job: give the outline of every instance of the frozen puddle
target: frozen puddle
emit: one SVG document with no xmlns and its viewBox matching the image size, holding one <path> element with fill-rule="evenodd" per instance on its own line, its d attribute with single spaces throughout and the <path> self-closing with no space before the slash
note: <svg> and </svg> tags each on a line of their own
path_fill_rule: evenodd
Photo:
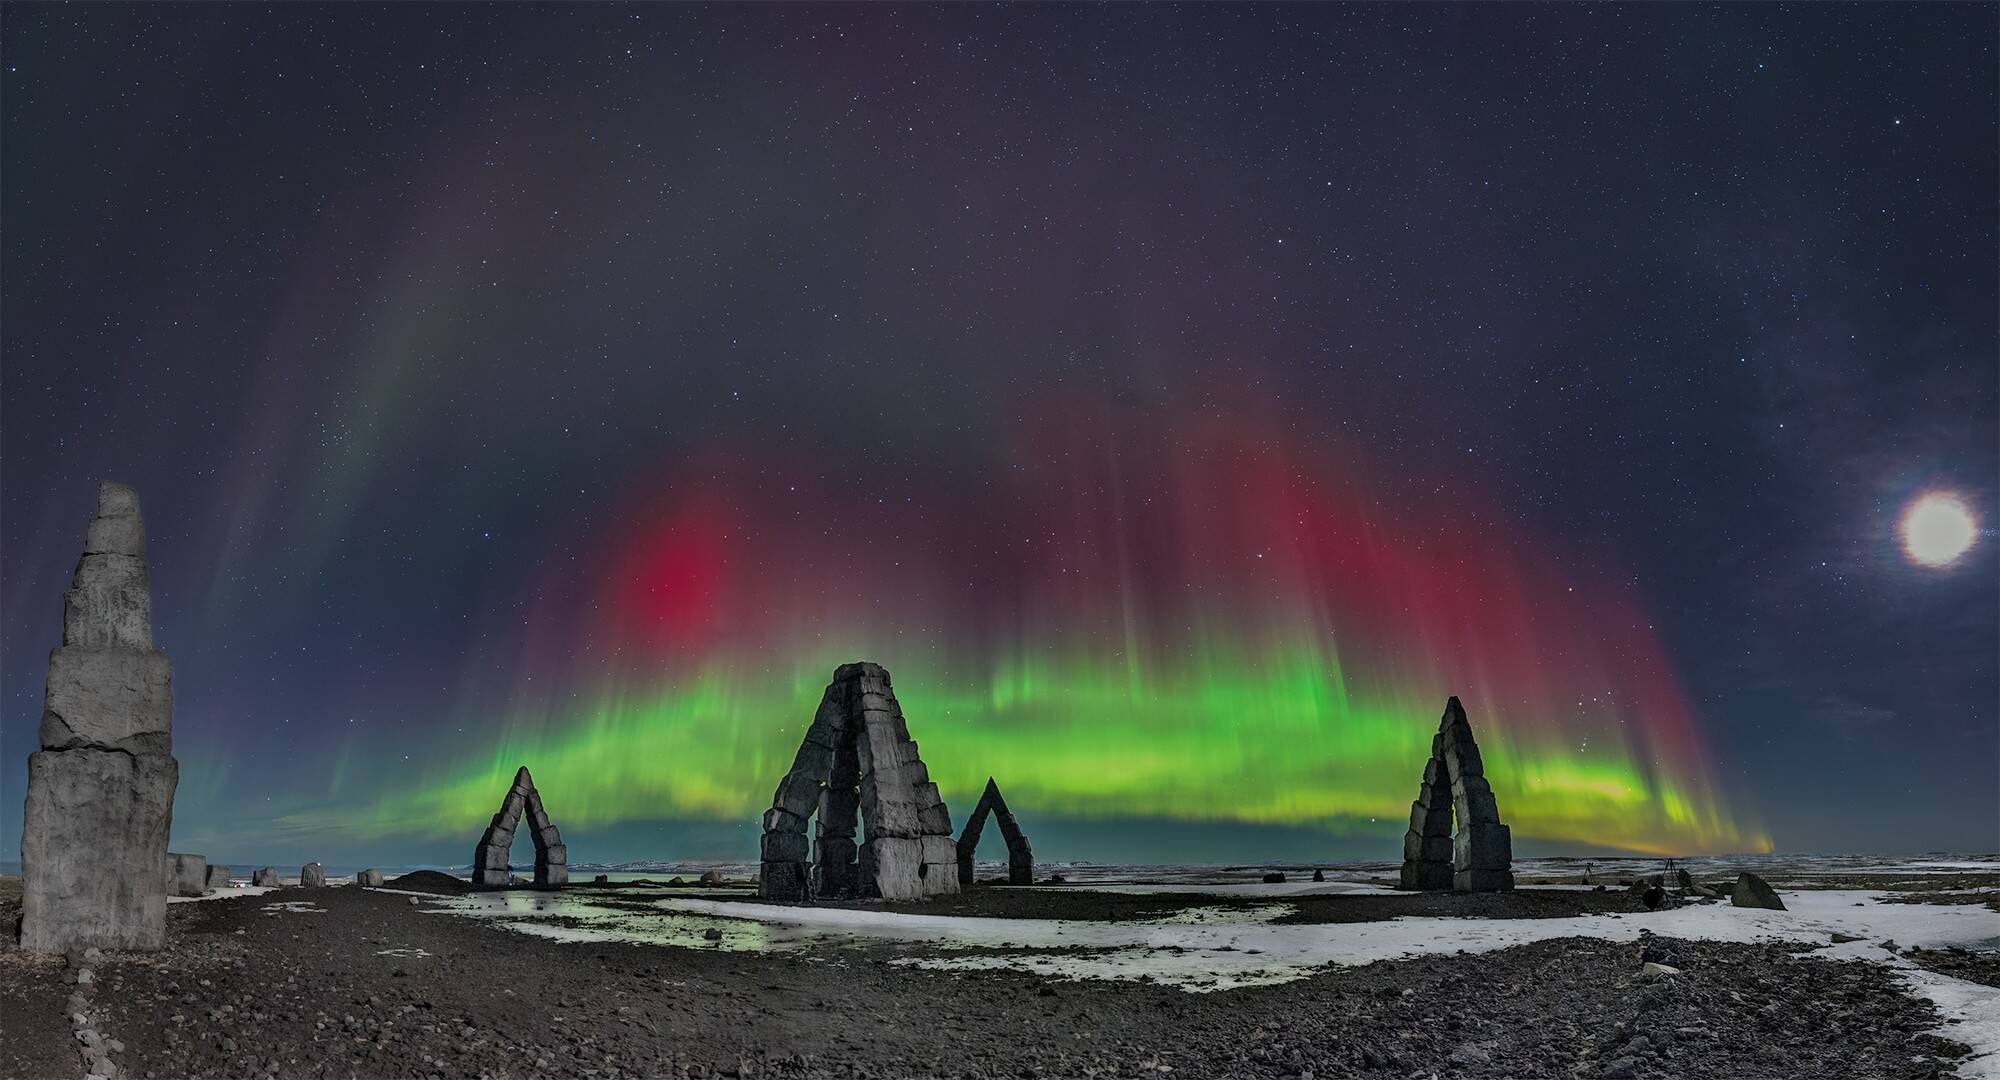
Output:
<svg viewBox="0 0 2000 1080">
<path fill-rule="evenodd" d="M 265 915 L 269 916 L 283 913 L 306 914 L 325 914 L 326 910 L 309 901 L 291 901 L 266 905 L 262 910 Z"/>
<path fill-rule="evenodd" d="M 1831 959 L 1865 959 L 1898 969 L 1914 991 L 1931 1000 L 1952 1023 L 1939 1033 L 1972 1045 L 1977 1056 L 1961 1066 L 1961 1076 L 2000 1079 L 2000 990 L 1919 969 L 1881 944 L 1891 939 L 1903 947 L 1989 947 L 2000 932 L 2000 917 L 1984 906 L 1882 903 L 1880 893 L 1856 889 L 1785 892 L 1786 912 L 1710 904 L 1659 912 L 1538 919 L 1400 918 L 1388 921 L 1308 925 L 1273 925 L 1291 906 L 1274 904 L 1263 909 L 1196 908 L 1157 920 L 1112 922 L 979 918 L 898 913 L 887 909 L 823 908 L 671 898 L 613 905 L 579 898 L 513 893 L 434 898 L 430 910 L 494 920 L 507 928 L 556 940 L 641 943 L 756 951 L 863 942 L 928 946 L 931 951 L 891 961 L 926 968 L 959 970 L 1012 969 L 1055 977 L 1150 981 L 1195 992 L 1291 981 L 1329 964 L 1354 965 L 1427 954 L 1488 951 L 1567 935 L 1633 941 L 1643 930 L 1667 936 L 1722 941 L 1794 941 L 1825 946 L 1814 955 Z M 1860 939 L 1832 945 L 1836 933 Z"/>
<path fill-rule="evenodd" d="M 269 887 L 232 884 L 229 888 L 215 890 L 199 897 L 169 896 L 166 902 L 173 904 L 199 902 L 262 895 L 276 890 Z"/>
</svg>

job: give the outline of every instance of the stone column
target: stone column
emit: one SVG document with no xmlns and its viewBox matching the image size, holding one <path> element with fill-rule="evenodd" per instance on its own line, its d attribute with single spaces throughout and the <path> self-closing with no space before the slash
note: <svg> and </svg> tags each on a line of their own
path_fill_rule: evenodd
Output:
<svg viewBox="0 0 2000 1080">
<path fill-rule="evenodd" d="M 179 766 L 171 754 L 171 664 L 153 645 L 144 526 L 135 492 L 125 485 L 105 481 L 65 603 L 63 644 L 50 655 L 39 750 L 29 760 L 21 856 L 24 884 L 21 943 L 26 950 L 55 951 L 86 947 L 158 950 L 164 944 L 167 845 Z"/>
</svg>

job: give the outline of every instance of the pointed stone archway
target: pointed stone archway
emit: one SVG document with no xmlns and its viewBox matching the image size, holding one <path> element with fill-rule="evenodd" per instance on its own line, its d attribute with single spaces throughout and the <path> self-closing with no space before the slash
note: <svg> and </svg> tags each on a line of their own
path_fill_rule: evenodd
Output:
<svg viewBox="0 0 2000 1080">
<path fill-rule="evenodd" d="M 1034 879 L 1034 858 L 1028 839 L 1007 807 L 994 779 L 990 776 L 981 798 L 965 825 L 957 841 L 958 873 L 960 886 L 971 886 L 974 880 L 973 865 L 975 851 L 989 812 L 997 823 L 1008 851 L 1009 867 L 1008 883 L 1015 885 L 1031 885 Z"/>
<path fill-rule="evenodd" d="M 959 892 L 949 812 L 910 737 L 885 668 L 862 661 L 837 668 L 788 773 L 780 783 L 763 821 L 759 894 L 765 898 L 791 900 L 876 896 L 889 900 L 906 900 Z M 855 839 L 857 814 L 864 834 L 858 848 Z M 809 863 L 807 821 L 814 823 Z"/>
<path fill-rule="evenodd" d="M 525 812 L 535 849 L 535 884 L 541 888 L 567 884 L 567 863 L 566 848 L 558 831 L 549 818 L 527 768 L 523 765 L 518 770 L 501 806 L 476 847 L 473 863 L 473 884 L 483 886 L 505 886 L 511 883 L 509 855 L 516 829 Z"/>
<path fill-rule="evenodd" d="M 1399 887 L 1414 890 L 1498 891 L 1512 889 L 1510 830 L 1500 821 L 1495 796 L 1483 773 L 1483 764 L 1459 698 L 1449 698 L 1425 768 L 1419 798 L 1413 804 L 1410 827 L 1406 834 Z"/>
</svg>

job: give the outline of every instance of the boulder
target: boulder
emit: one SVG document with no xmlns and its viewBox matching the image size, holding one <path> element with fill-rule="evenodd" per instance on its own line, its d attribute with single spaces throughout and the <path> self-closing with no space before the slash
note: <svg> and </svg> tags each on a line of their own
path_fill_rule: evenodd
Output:
<svg viewBox="0 0 2000 1080">
<path fill-rule="evenodd" d="M 232 888 L 230 867 L 210 864 L 206 869 L 206 889 L 211 892 L 219 890 L 226 890 Z"/>
<path fill-rule="evenodd" d="M 1262 881 L 1268 884 L 1283 883 L 1287 881 L 1287 876 L 1282 872 L 1268 872 L 1263 875 Z"/>
<path fill-rule="evenodd" d="M 1326 880 L 1323 869 L 1315 869 L 1312 876 L 1313 883 L 1324 883 Z"/>
<path fill-rule="evenodd" d="M 167 850 L 178 767 L 171 755 L 171 665 L 152 645 L 149 578 L 137 495 L 123 484 L 100 484 L 96 507 L 65 602 L 62 645 L 50 654 L 38 751 L 29 756 L 21 843 L 22 889 L 20 944 L 27 950 L 60 952 L 76 948 L 159 949 L 164 943 Z"/>
<path fill-rule="evenodd" d="M 354 884 L 358 887 L 365 887 L 378 888 L 383 886 L 384 878 L 380 871 L 376 869 L 370 868 L 359 871 L 356 875 Z"/>
<path fill-rule="evenodd" d="M 719 885 L 723 884 L 724 880 L 723 875 L 718 871 L 711 870 L 700 875 L 699 880 L 699 884 L 710 886 Z"/>
<path fill-rule="evenodd" d="M 167 888 L 170 895 L 182 897 L 199 897 L 205 895 L 208 888 L 207 858 L 200 854 L 170 853 L 166 855 L 165 866 Z"/>
<path fill-rule="evenodd" d="M 1764 879 L 1753 873 L 1745 871 L 1740 873 L 1731 894 L 1731 905 L 1738 907 L 1786 910 L 1785 903 Z"/>
<path fill-rule="evenodd" d="M 257 887 L 275 888 L 280 886 L 280 881 L 278 873 L 275 868 L 266 866 L 253 872 L 252 884 Z"/>
<path fill-rule="evenodd" d="M 326 875 L 321 865 L 316 862 L 306 863 L 302 868 L 300 876 L 300 886 L 305 887 L 324 887 L 326 883 Z"/>
</svg>

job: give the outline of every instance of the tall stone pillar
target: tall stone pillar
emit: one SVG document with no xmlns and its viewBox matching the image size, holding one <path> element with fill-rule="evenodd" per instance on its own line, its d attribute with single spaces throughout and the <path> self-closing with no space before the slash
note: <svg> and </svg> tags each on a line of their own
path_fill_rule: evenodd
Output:
<svg viewBox="0 0 2000 1080">
<path fill-rule="evenodd" d="M 153 645 L 145 532 L 136 493 L 124 484 L 101 483 L 96 515 L 88 525 L 84 549 L 65 599 L 63 644 L 50 655 L 39 751 L 30 756 L 21 853 L 24 889 L 20 945 L 28 950 L 63 951 L 73 947 L 156 949 L 163 945 L 166 901 L 165 864 L 178 766 L 171 754 L 171 664 Z"/>
</svg>

